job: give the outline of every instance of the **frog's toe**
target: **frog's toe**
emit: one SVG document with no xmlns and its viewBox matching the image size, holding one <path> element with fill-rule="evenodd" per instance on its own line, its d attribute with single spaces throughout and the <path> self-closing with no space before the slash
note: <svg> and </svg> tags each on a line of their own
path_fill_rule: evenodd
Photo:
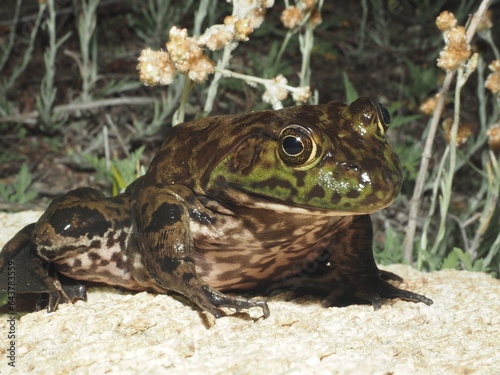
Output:
<svg viewBox="0 0 500 375">
<path fill-rule="evenodd" d="M 70 302 L 74 303 L 79 300 L 87 301 L 87 289 L 85 285 L 74 279 L 59 274 L 58 277 L 62 290 L 67 297 Z"/>
<path fill-rule="evenodd" d="M 391 280 L 401 282 L 403 281 L 403 278 L 391 272 L 380 270 L 380 277 L 384 280 Z"/>
<path fill-rule="evenodd" d="M 345 306 L 352 303 L 367 302 L 372 304 L 374 310 L 379 310 L 384 299 L 391 299 L 400 298 L 407 301 L 420 302 L 430 305 L 434 302 L 426 297 L 406 290 L 400 289 L 382 279 L 387 278 L 394 280 L 403 280 L 399 277 L 389 272 L 384 272 L 386 274 L 377 279 L 368 279 L 364 282 L 355 286 L 345 286 L 337 288 L 331 290 L 323 302 L 323 306 L 327 307 L 332 306 Z M 352 287 L 354 287 L 354 293 L 350 292 Z"/>
<path fill-rule="evenodd" d="M 262 300 L 253 300 L 238 296 L 230 296 L 215 290 L 207 286 L 202 289 L 213 307 L 207 309 L 203 306 L 206 310 L 213 314 L 217 318 L 222 316 L 220 312 L 216 307 L 225 307 L 234 308 L 238 310 L 247 309 L 254 307 L 260 307 L 263 312 L 263 316 L 266 318 L 270 316 L 269 308 L 266 301 Z"/>
<path fill-rule="evenodd" d="M 434 302 L 426 297 L 406 290 L 400 289 L 393 285 L 385 281 L 381 278 L 377 282 L 371 285 L 367 285 L 366 287 L 360 287 L 356 292 L 356 296 L 361 299 L 370 302 L 376 311 L 380 308 L 383 299 L 392 299 L 399 298 L 407 301 L 418 302 L 422 302 L 429 306 Z M 396 276 L 397 280 L 402 279 L 393 274 L 387 273 L 391 275 Z"/>
<path fill-rule="evenodd" d="M 393 285 L 381 280 L 379 284 L 378 293 L 382 298 L 389 299 L 401 298 L 401 299 L 414 302 L 421 302 L 427 305 L 432 305 L 434 301 L 422 295 L 398 288 Z"/>
</svg>

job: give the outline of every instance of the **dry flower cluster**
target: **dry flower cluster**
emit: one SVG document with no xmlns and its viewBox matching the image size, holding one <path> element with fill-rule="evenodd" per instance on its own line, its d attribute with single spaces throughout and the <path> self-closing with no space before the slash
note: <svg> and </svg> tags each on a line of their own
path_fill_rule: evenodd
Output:
<svg viewBox="0 0 500 375">
<path fill-rule="evenodd" d="M 289 92 L 291 92 L 293 98 L 296 103 L 304 103 L 308 101 L 311 96 L 310 86 L 295 87 L 287 86 L 288 80 L 281 74 L 270 80 L 265 80 L 264 86 L 267 88 L 263 95 L 263 101 L 272 105 L 273 109 L 278 109 L 283 108 L 282 101 L 288 97 Z"/>
<path fill-rule="evenodd" d="M 169 40 L 166 44 L 166 50 L 155 51 L 148 48 L 143 50 L 138 60 L 139 79 L 148 86 L 171 84 L 177 73 L 182 73 L 195 82 L 201 82 L 207 80 L 208 76 L 214 73 L 216 69 L 225 76 L 230 76 L 242 79 L 249 83 L 259 83 L 265 86 L 266 90 L 263 96 L 264 101 L 271 104 L 275 109 L 282 107 L 282 101 L 291 93 L 296 103 L 305 103 L 311 96 L 310 86 L 292 87 L 287 85 L 287 80 L 284 76 L 279 75 L 273 79 L 265 79 L 234 73 L 225 69 L 216 68 L 216 64 L 205 54 L 206 49 L 213 51 L 221 49 L 233 42 L 248 41 L 249 35 L 262 24 L 267 8 L 273 6 L 275 0 L 233 0 L 233 14 L 224 18 L 224 23 L 211 26 L 202 35 L 189 37 L 187 29 L 172 27 L 169 33 Z M 319 11 L 316 7 L 318 0 L 299 0 L 296 6 L 290 7 L 284 10 L 281 18 L 285 26 L 293 28 L 302 23 L 308 21 L 315 27 L 322 21 Z M 296 11 L 295 22 L 291 17 Z"/>
<path fill-rule="evenodd" d="M 443 33 L 443 35 L 445 42 L 445 46 L 438 59 L 438 67 L 448 71 L 454 71 L 463 65 L 471 55 L 471 48 L 466 39 L 466 31 L 464 26 L 457 26 L 457 21 L 453 14 L 447 11 L 445 11 L 440 14 L 436 20 L 436 24 Z"/>
<path fill-rule="evenodd" d="M 493 72 L 488 75 L 488 76 L 485 83 L 485 87 L 490 90 L 493 94 L 498 95 L 500 92 L 500 60 L 494 60 L 488 67 Z"/>
<path fill-rule="evenodd" d="M 438 59 L 437 65 L 442 68 L 448 71 L 454 71 L 460 68 L 465 68 L 465 77 L 468 77 L 472 72 L 476 70 L 478 62 L 478 54 L 474 53 L 471 58 L 471 49 L 466 40 L 465 28 L 461 26 L 457 26 L 457 21 L 452 13 L 445 11 L 440 14 L 436 20 L 436 25 L 443 33 L 445 41 L 445 46 Z M 500 60 L 493 60 L 489 66 L 491 72 L 488 76 L 485 82 L 485 87 L 491 91 L 495 96 L 500 94 Z M 491 150 L 500 151 L 500 124 L 492 124 L 487 132 L 489 146 Z M 456 142 L 457 146 L 463 145 L 472 134 L 472 127 L 469 123 L 464 125 L 459 124 L 457 129 Z M 424 113 L 430 115 L 435 111 L 440 97 L 439 93 L 433 97 L 429 98 L 420 106 L 420 110 Z M 478 31 L 483 31 L 491 29 L 493 23 L 491 19 L 491 12 L 487 12 L 481 21 L 478 27 Z M 451 137 L 452 119 L 448 118 L 443 121 L 443 126 L 446 138 L 449 143 Z"/>
<path fill-rule="evenodd" d="M 437 93 L 434 97 L 428 98 L 425 102 L 421 104 L 420 109 L 420 111 L 424 113 L 424 114 L 431 115 L 435 110 L 437 106 L 440 97 L 440 93 Z"/>
<path fill-rule="evenodd" d="M 255 28 L 259 27 L 263 21 L 266 9 L 274 4 L 274 0 L 233 0 L 234 8 L 233 15 L 225 17 L 223 24 L 214 25 L 210 27 L 200 37 L 189 37 L 187 29 L 180 29 L 175 26 L 169 31 L 169 40 L 166 44 L 166 50 L 155 51 L 148 48 L 143 50 L 140 57 L 138 67 L 140 80 L 150 87 L 158 84 L 165 85 L 171 84 L 177 72 L 187 75 L 193 82 L 200 82 L 206 80 L 210 74 L 214 74 L 215 64 L 204 52 L 204 48 L 214 51 L 224 47 L 233 41 L 247 41 L 249 34 L 253 32 Z"/>
<path fill-rule="evenodd" d="M 500 124 L 496 122 L 496 124 L 491 125 L 487 132 L 488 140 L 488 144 L 491 150 L 496 152 L 500 152 Z"/>
<path fill-rule="evenodd" d="M 493 27 L 492 16 L 492 12 L 491 10 L 487 10 L 484 15 L 481 19 L 478 26 L 477 31 L 479 33 L 483 32 L 483 31 L 491 29 Z"/>
<path fill-rule="evenodd" d="M 189 37 L 187 29 L 180 29 L 173 25 L 169 33 L 169 40 L 166 44 L 166 51 L 154 51 L 148 48 L 143 50 L 139 59 L 138 67 L 140 80 L 151 87 L 157 84 L 168 85 L 172 82 L 177 72 L 187 75 L 193 82 L 200 82 L 206 80 L 210 74 L 214 73 L 215 64 L 204 52 L 203 47 L 213 51 L 222 48 L 234 40 L 239 41 L 248 41 L 248 36 L 254 29 L 249 25 L 253 22 L 249 19 L 233 15 L 224 18 L 224 24 L 211 26 L 201 37 Z"/>
<path fill-rule="evenodd" d="M 318 0 L 303 0 L 299 2 L 298 1 L 297 5 L 286 8 L 282 13 L 280 19 L 284 26 L 289 29 L 295 29 L 301 26 L 305 20 L 309 20 L 314 27 L 318 26 L 322 22 L 321 15 L 319 11 L 316 7 Z"/>
<path fill-rule="evenodd" d="M 472 134 L 472 124 L 459 124 L 457 131 L 456 139 L 456 143 L 457 147 L 462 145 L 466 143 L 468 139 Z M 451 140 L 451 131 L 453 120 L 450 116 L 443 121 L 443 128 L 445 132 L 445 137 L 449 144 Z"/>
</svg>

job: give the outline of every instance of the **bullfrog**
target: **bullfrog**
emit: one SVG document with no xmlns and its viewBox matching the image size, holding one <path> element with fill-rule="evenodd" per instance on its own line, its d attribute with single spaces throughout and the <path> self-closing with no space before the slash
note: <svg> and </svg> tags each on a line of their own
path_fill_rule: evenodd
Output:
<svg viewBox="0 0 500 375">
<path fill-rule="evenodd" d="M 391 204 L 399 193 L 402 182 L 402 170 L 398 156 L 386 136 L 390 121 L 389 113 L 384 107 L 367 98 L 361 98 L 348 105 L 336 102 L 200 119 L 179 125 L 171 129 L 145 174 L 116 197 L 107 197 L 93 188 L 78 188 L 54 200 L 36 223 L 27 226 L 5 245 L 0 255 L 0 267 L 5 267 L 18 257 L 28 270 L 26 278 L 36 278 L 23 284 L 18 291 L 48 293 L 47 311 L 54 311 L 58 303 L 86 299 L 85 289 L 73 280 L 103 283 L 137 291 L 178 292 L 202 310 L 221 317 L 220 307 L 240 309 L 261 308 L 264 316 L 270 316 L 265 298 L 245 298 L 241 292 L 252 290 L 268 292 L 290 290 L 320 295 L 327 306 L 366 302 L 378 309 L 384 299 L 398 298 L 430 305 L 432 301 L 424 296 L 398 288 L 389 282 L 403 280 L 395 274 L 379 270 L 374 260 L 372 249 L 373 232 L 370 214 Z"/>
</svg>

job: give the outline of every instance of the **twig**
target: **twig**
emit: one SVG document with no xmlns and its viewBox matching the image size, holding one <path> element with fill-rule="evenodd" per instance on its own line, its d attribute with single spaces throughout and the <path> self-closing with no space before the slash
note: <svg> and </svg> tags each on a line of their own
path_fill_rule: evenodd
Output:
<svg viewBox="0 0 500 375">
<path fill-rule="evenodd" d="M 88 110 L 103 107 L 125 105 L 138 105 L 155 103 L 158 99 L 157 98 L 141 97 L 123 97 L 121 98 L 115 98 L 96 100 L 91 102 L 81 103 L 71 103 L 54 107 L 54 112 L 59 114 L 63 113 L 84 110 Z M 19 123 L 36 124 L 39 116 L 39 112 L 35 110 L 27 113 L 9 116 L 0 118 L 0 123 L 5 123 L 10 122 Z"/>
<path fill-rule="evenodd" d="M 439 92 L 440 96 L 430 124 L 429 133 L 425 143 L 422 159 L 413 194 L 410 202 L 410 206 L 408 222 L 406 229 L 406 235 L 403 243 L 404 259 L 409 264 L 413 263 L 412 257 L 414 240 L 417 224 L 419 207 L 428 166 L 432 153 L 432 148 L 434 141 L 440 118 L 444 105 L 445 98 L 454 76 L 454 72 L 447 72 L 442 88 Z M 491 3 L 491 0 L 483 0 L 476 13 L 472 16 L 466 33 L 467 43 L 470 43 L 475 33 L 481 19 Z"/>
<path fill-rule="evenodd" d="M 8 43 L 2 52 L 3 54 L 0 60 L 0 72 L 2 72 L 10 56 L 14 42 L 16 37 L 15 33 L 17 28 L 20 12 L 22 2 L 21 0 L 17 0 L 15 12 L 13 19 L 13 25 L 11 28 L 8 39 Z"/>
<path fill-rule="evenodd" d="M 112 131 L 115 135 L 118 142 L 120 146 L 128 159 L 130 156 L 129 150 L 126 146 L 124 141 L 118 129 L 111 116 L 107 112 L 105 115 L 107 123 L 110 125 Z"/>
</svg>

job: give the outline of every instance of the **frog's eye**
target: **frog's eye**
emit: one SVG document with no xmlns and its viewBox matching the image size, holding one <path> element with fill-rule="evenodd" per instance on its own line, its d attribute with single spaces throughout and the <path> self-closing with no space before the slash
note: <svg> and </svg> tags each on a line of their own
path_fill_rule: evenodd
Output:
<svg viewBox="0 0 500 375">
<path fill-rule="evenodd" d="M 286 163 L 292 166 L 304 166 L 310 164 L 315 159 L 317 147 L 315 142 L 309 130 L 302 126 L 298 125 L 289 125 L 282 130 L 278 139 L 278 153 L 281 159 Z"/>
<path fill-rule="evenodd" d="M 383 136 L 387 130 L 389 126 L 390 122 L 390 115 L 388 111 L 382 104 L 378 103 L 378 105 L 381 121 L 379 121 L 379 126 L 380 134 Z"/>
<path fill-rule="evenodd" d="M 382 115 L 382 118 L 385 124 L 388 125 L 390 124 L 390 116 L 389 112 L 382 104 L 378 103 L 378 105 Z"/>
</svg>

